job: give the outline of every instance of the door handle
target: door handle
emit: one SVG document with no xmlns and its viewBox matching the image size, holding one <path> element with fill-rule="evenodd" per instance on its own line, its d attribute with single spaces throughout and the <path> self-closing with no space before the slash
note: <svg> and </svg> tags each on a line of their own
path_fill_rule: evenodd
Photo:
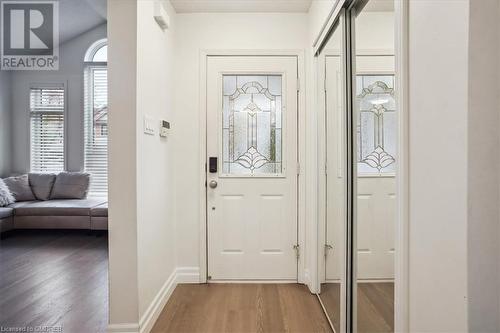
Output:
<svg viewBox="0 0 500 333">
<path fill-rule="evenodd" d="M 209 183 L 209 187 L 213 189 L 214 189 L 216 188 L 218 184 L 217 181 L 213 180 L 212 179 Z"/>
</svg>

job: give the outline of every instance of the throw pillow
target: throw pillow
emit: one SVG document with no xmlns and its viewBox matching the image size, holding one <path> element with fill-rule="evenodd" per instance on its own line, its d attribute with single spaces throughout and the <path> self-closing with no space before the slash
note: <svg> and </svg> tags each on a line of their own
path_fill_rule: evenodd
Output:
<svg viewBox="0 0 500 333">
<path fill-rule="evenodd" d="M 28 175 L 26 174 L 21 176 L 5 178 L 4 181 L 7 186 L 14 197 L 16 201 L 32 201 L 36 200 L 36 199 L 29 184 Z"/>
<path fill-rule="evenodd" d="M 15 199 L 3 180 L 4 179 L 0 179 L 0 207 L 4 207 L 9 205 L 15 202 Z"/>
<path fill-rule="evenodd" d="M 30 185 L 33 192 L 35 196 L 38 200 L 49 200 L 50 196 L 54 183 L 56 179 L 56 174 L 46 173 L 29 173 L 28 176 Z"/>
<path fill-rule="evenodd" d="M 50 197 L 50 199 L 85 199 L 87 195 L 88 190 L 90 181 L 90 174 L 86 173 L 78 172 L 62 172 L 57 175 Z"/>
</svg>

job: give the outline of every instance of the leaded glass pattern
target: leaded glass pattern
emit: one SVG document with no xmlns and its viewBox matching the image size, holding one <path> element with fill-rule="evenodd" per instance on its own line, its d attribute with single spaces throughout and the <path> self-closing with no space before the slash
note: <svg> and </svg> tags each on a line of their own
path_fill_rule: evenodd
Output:
<svg viewBox="0 0 500 333">
<path fill-rule="evenodd" d="M 283 116 L 282 95 L 282 75 L 223 75 L 223 94 L 222 169 L 224 175 L 246 175 L 251 176 L 260 175 L 281 175 L 283 170 L 282 149 L 282 138 L 283 134 L 282 121 Z"/>
<path fill-rule="evenodd" d="M 357 130 L 357 137 L 358 174 L 383 173 L 391 173 L 395 172 L 395 164 L 397 131 L 396 105 L 394 97 L 394 75 L 358 75 L 356 80 L 357 86 L 357 100 L 359 111 L 359 120 Z"/>
</svg>

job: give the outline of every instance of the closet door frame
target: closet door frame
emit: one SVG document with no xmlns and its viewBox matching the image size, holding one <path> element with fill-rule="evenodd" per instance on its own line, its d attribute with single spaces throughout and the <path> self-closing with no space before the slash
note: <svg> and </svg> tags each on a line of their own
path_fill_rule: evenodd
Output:
<svg viewBox="0 0 500 333">
<path fill-rule="evenodd" d="M 395 24 L 396 100 L 398 112 L 398 141 L 396 178 L 397 196 L 396 202 L 395 261 L 395 332 L 409 332 L 409 326 L 409 180 L 409 149 L 408 126 L 409 122 L 408 101 L 408 36 L 409 0 L 395 0 Z M 355 52 L 354 48 L 356 8 L 360 8 L 369 0 L 337 0 L 336 4 L 328 17 L 313 46 L 315 56 L 320 55 L 322 48 L 327 42 L 334 27 L 342 15 L 345 15 L 344 39 L 345 65 L 347 81 L 345 87 L 346 94 L 347 130 L 347 160 L 346 171 L 348 192 L 346 210 L 347 220 L 346 273 L 345 318 L 343 328 L 348 332 L 356 332 L 356 279 L 356 199 L 356 164 L 354 160 L 356 145 L 356 139 L 355 130 L 356 122 L 353 116 L 354 95 L 352 93 L 355 81 Z M 318 139 L 321 144 L 318 150 L 319 172 L 318 182 L 319 186 L 318 215 L 319 220 L 318 227 L 318 285 L 320 286 L 325 271 L 323 254 L 324 232 L 325 202 L 324 191 L 325 169 L 324 165 L 325 157 L 324 143 L 326 139 L 324 130 L 321 130 Z M 317 95 L 318 104 L 324 108 L 324 92 Z M 324 59 L 317 61 L 317 74 L 324 63 Z M 317 75 L 319 79 L 325 73 Z"/>
</svg>

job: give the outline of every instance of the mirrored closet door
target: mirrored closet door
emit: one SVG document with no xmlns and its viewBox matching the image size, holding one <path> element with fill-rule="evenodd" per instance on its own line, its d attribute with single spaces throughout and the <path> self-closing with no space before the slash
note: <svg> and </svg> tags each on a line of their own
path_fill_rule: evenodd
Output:
<svg viewBox="0 0 500 333">
<path fill-rule="evenodd" d="M 344 325 L 345 311 L 346 286 L 346 225 L 347 221 L 346 212 L 346 198 L 347 194 L 346 179 L 346 121 L 346 92 L 345 88 L 346 76 L 346 59 L 344 53 L 345 44 L 344 31 L 345 24 L 343 13 L 331 31 L 329 40 L 321 50 L 318 59 L 319 84 L 321 88 L 319 94 L 319 100 L 324 103 L 319 119 L 320 135 L 323 139 L 321 149 L 322 163 L 320 189 L 322 202 L 320 236 L 320 290 L 319 297 L 326 311 L 331 324 L 336 332 L 341 332 Z"/>
<path fill-rule="evenodd" d="M 394 271 L 396 207 L 396 171 L 397 159 L 398 113 L 396 100 L 395 49 L 394 40 L 395 31 L 394 0 L 358 0 L 346 1 L 317 56 L 319 93 L 318 98 L 321 109 L 319 118 L 320 172 L 319 268 L 320 286 L 319 298 L 335 332 L 394 332 Z"/>
<path fill-rule="evenodd" d="M 353 61 L 353 101 L 355 156 L 353 160 L 355 164 L 356 177 L 354 177 L 356 191 L 355 222 L 353 229 L 355 237 L 355 293 L 355 326 L 358 333 L 387 332 L 394 332 L 394 273 L 396 201 L 397 121 L 395 82 L 394 25 L 394 1 L 382 0 L 370 0 L 357 3 L 351 11 Z"/>
</svg>

